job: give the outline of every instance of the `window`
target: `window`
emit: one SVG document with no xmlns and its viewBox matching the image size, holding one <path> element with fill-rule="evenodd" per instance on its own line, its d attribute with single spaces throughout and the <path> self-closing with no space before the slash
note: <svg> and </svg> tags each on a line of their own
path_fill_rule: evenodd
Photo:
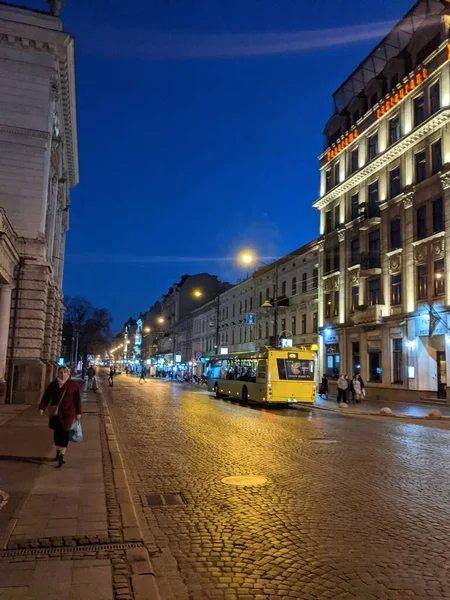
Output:
<svg viewBox="0 0 450 600">
<path fill-rule="evenodd" d="M 443 295 L 445 291 L 445 280 L 444 263 L 444 259 L 441 259 L 434 262 L 434 295 L 436 296 Z"/>
<path fill-rule="evenodd" d="M 318 287 L 318 269 L 316 268 L 313 269 L 312 285 L 312 289 L 317 289 Z"/>
<path fill-rule="evenodd" d="M 286 318 L 282 318 L 281 321 L 281 332 L 279 333 L 283 333 L 287 331 L 286 328 Z"/>
<path fill-rule="evenodd" d="M 396 73 L 392 75 L 390 84 L 390 88 L 392 89 L 397 86 L 397 85 L 399 81 L 399 77 L 398 73 Z"/>
<path fill-rule="evenodd" d="M 368 269 L 376 268 L 380 267 L 380 229 L 375 229 L 369 233 L 369 242 L 368 246 L 369 254 Z"/>
<path fill-rule="evenodd" d="M 291 328 L 293 336 L 297 335 L 296 334 L 296 316 L 292 316 L 291 319 Z"/>
<path fill-rule="evenodd" d="M 292 295 L 296 295 L 297 291 L 297 281 L 296 277 L 293 277 L 291 283 L 291 293 Z"/>
<path fill-rule="evenodd" d="M 235 317 L 235 304 L 233 304 L 232 311 L 232 317 Z"/>
<path fill-rule="evenodd" d="M 428 266 L 425 264 L 417 267 L 417 275 L 418 297 L 420 299 L 427 299 L 428 295 Z"/>
<path fill-rule="evenodd" d="M 379 204 L 379 199 L 378 180 L 371 183 L 368 187 L 368 218 L 377 217 L 380 215 Z"/>
<path fill-rule="evenodd" d="M 357 110 L 353 112 L 352 117 L 352 123 L 353 125 L 356 124 L 359 118 L 359 111 Z"/>
<path fill-rule="evenodd" d="M 353 173 L 357 171 L 359 167 L 359 148 L 355 148 L 351 153 L 351 173 Z"/>
<path fill-rule="evenodd" d="M 307 316 L 306 314 L 302 314 L 301 321 L 301 332 L 303 335 L 306 334 L 306 330 Z"/>
<path fill-rule="evenodd" d="M 325 253 L 325 259 L 324 264 L 325 272 L 326 274 L 331 272 L 331 250 L 326 250 Z"/>
<path fill-rule="evenodd" d="M 389 172 L 390 197 L 393 198 L 397 196 L 401 193 L 401 186 L 400 167 L 397 167 Z"/>
<path fill-rule="evenodd" d="M 371 96 L 370 101 L 370 107 L 372 108 L 377 104 L 378 100 L 378 93 L 375 93 Z"/>
<path fill-rule="evenodd" d="M 401 273 L 399 273 L 391 276 L 391 305 L 400 305 L 402 302 L 402 277 Z"/>
<path fill-rule="evenodd" d="M 368 159 L 371 160 L 377 156 L 378 152 L 378 133 L 376 133 L 368 138 Z"/>
<path fill-rule="evenodd" d="M 416 218 L 417 238 L 418 240 L 423 239 L 427 236 L 426 217 L 426 205 L 423 205 L 416 210 Z"/>
<path fill-rule="evenodd" d="M 430 114 L 433 114 L 437 112 L 440 108 L 440 86 L 439 81 L 432 86 L 431 85 L 430 92 Z"/>
<path fill-rule="evenodd" d="M 396 115 L 393 119 L 389 120 L 389 145 L 391 145 L 397 142 L 400 138 L 400 116 Z"/>
<path fill-rule="evenodd" d="M 333 256 L 334 262 L 333 260 L 334 266 L 334 270 L 337 271 L 340 269 L 340 255 L 339 246 L 335 246 L 332 251 L 333 252 Z"/>
<path fill-rule="evenodd" d="M 266 288 L 266 300 L 270 299 L 270 292 L 269 288 Z"/>
<path fill-rule="evenodd" d="M 351 288 L 351 312 L 354 313 L 357 309 L 359 305 L 359 286 L 355 286 Z"/>
<path fill-rule="evenodd" d="M 339 291 L 335 291 L 334 294 L 333 311 L 333 315 L 334 317 L 338 316 L 339 310 Z"/>
<path fill-rule="evenodd" d="M 268 339 L 269 337 L 269 323 L 267 320 L 265 323 L 265 339 Z"/>
<path fill-rule="evenodd" d="M 378 277 L 369 280 L 369 298 L 368 298 L 370 306 L 374 306 L 380 304 L 381 304 L 381 281 Z"/>
<path fill-rule="evenodd" d="M 424 150 L 415 154 L 415 163 L 416 183 L 420 183 L 426 179 L 426 155 Z"/>
<path fill-rule="evenodd" d="M 262 338 L 262 327 L 260 322 L 258 325 L 258 340 L 261 340 Z"/>
<path fill-rule="evenodd" d="M 396 218 L 390 222 L 390 250 L 394 250 L 400 248 L 401 248 L 401 222 L 400 218 Z"/>
<path fill-rule="evenodd" d="M 360 260 L 360 242 L 359 238 L 358 238 L 351 240 L 351 257 L 350 255 L 351 266 L 353 266 L 359 264 Z"/>
<path fill-rule="evenodd" d="M 281 286 L 281 296 L 286 296 L 286 280 L 283 280 Z"/>
<path fill-rule="evenodd" d="M 325 218 L 325 233 L 330 233 L 332 229 L 332 215 L 331 211 L 326 211 Z"/>
<path fill-rule="evenodd" d="M 313 333 L 317 333 L 318 329 L 318 313 L 316 312 L 313 313 L 312 325 L 312 329 Z"/>
<path fill-rule="evenodd" d="M 351 196 L 351 219 L 353 220 L 359 217 L 359 194 L 357 193 Z"/>
<path fill-rule="evenodd" d="M 240 304 L 240 314 L 242 314 L 243 310 L 243 304 L 241 299 Z"/>
<path fill-rule="evenodd" d="M 307 273 L 303 273 L 302 276 L 302 292 L 306 292 L 307 290 Z"/>
<path fill-rule="evenodd" d="M 331 304 L 332 306 L 331 295 L 329 294 L 325 294 L 324 301 L 325 299 L 325 318 L 328 319 L 331 317 Z"/>
<path fill-rule="evenodd" d="M 431 148 L 432 174 L 438 173 L 442 168 L 442 158 L 441 141 L 440 139 L 432 145 Z"/>
<path fill-rule="evenodd" d="M 244 303 L 244 312 L 247 313 L 247 304 L 248 306 L 247 298 L 245 298 Z"/>
<path fill-rule="evenodd" d="M 443 198 L 439 198 L 434 200 L 432 204 L 433 229 L 433 234 L 438 232 L 443 231 L 444 227 L 443 208 Z"/>
<path fill-rule="evenodd" d="M 263 294 L 261 290 L 259 293 L 259 306 L 262 306 L 263 302 Z"/>
<path fill-rule="evenodd" d="M 249 311 L 252 312 L 253 308 L 253 299 L 252 295 L 249 299 Z"/>
<path fill-rule="evenodd" d="M 374 382 L 381 383 L 382 379 L 381 356 L 381 351 L 372 351 L 368 353 L 369 355 L 369 381 Z"/>
<path fill-rule="evenodd" d="M 332 183 L 332 170 L 330 169 L 329 168 L 326 172 L 326 190 L 327 192 L 331 190 L 333 186 Z"/>
<path fill-rule="evenodd" d="M 358 342 L 352 342 L 352 361 L 353 373 L 357 374 L 360 370 L 360 343 Z"/>
<path fill-rule="evenodd" d="M 392 371 L 393 379 L 392 383 L 399 384 L 403 383 L 403 360 L 402 339 L 398 338 L 392 340 Z"/>
<path fill-rule="evenodd" d="M 336 230 L 339 226 L 340 222 L 340 207 L 339 205 L 334 207 L 334 226 Z"/>
<path fill-rule="evenodd" d="M 340 164 L 338 161 L 334 166 L 334 185 L 338 185 L 338 184 L 340 181 Z"/>
<path fill-rule="evenodd" d="M 425 119 L 424 96 L 420 95 L 414 99 L 414 127 L 415 127 L 422 123 Z"/>
</svg>

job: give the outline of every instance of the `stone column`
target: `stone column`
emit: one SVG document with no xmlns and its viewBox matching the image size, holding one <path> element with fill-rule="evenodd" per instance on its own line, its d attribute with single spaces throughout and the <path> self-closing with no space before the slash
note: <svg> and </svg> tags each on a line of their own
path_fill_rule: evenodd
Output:
<svg viewBox="0 0 450 600">
<path fill-rule="evenodd" d="M 445 258 L 444 262 L 445 274 L 445 303 L 448 307 L 450 304 L 450 258 L 449 254 L 450 246 L 450 171 L 441 173 L 441 182 L 443 190 L 444 220 L 445 235 L 444 250 L 444 254 Z"/>
<path fill-rule="evenodd" d="M 343 228 L 338 231 L 339 249 L 339 266 L 340 270 L 339 279 L 339 306 L 338 315 L 339 323 L 343 324 L 346 320 L 347 298 L 347 283 L 346 278 L 347 269 L 346 234 L 346 230 Z"/>
<path fill-rule="evenodd" d="M 405 313 L 411 313 L 415 310 L 416 302 L 415 283 L 414 248 L 410 241 L 414 239 L 413 203 L 414 191 L 406 192 L 403 202 L 404 211 L 403 215 L 404 221 L 404 240 L 403 244 L 404 250 L 402 274 L 403 298 L 403 309 Z"/>
<path fill-rule="evenodd" d="M 11 293 L 14 286 L 8 285 L 2 285 L 0 288 L 0 401 L 3 401 L 6 390 L 5 380 L 6 370 L 6 364 L 8 349 L 8 345 L 10 326 L 11 304 Z"/>
</svg>

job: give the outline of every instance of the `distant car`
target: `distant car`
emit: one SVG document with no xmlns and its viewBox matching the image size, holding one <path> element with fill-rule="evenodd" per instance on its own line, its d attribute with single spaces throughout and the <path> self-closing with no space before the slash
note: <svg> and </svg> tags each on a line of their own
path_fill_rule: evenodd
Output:
<svg viewBox="0 0 450 600">
<path fill-rule="evenodd" d="M 123 372 L 119 369 L 116 369 L 115 374 L 117 375 L 119 375 Z"/>
</svg>

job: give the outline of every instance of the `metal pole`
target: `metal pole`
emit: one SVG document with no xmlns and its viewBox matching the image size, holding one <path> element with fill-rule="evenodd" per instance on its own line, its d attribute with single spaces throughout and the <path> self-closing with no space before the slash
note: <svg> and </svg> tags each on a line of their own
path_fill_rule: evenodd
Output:
<svg viewBox="0 0 450 600">
<path fill-rule="evenodd" d="M 220 296 L 219 294 L 216 298 L 216 338 L 215 340 L 216 354 L 219 354 L 219 326 L 220 306 Z"/>
<path fill-rule="evenodd" d="M 173 379 L 175 375 L 176 353 L 176 334 L 174 329 L 173 336 L 173 358 L 172 373 L 172 377 Z"/>
<path fill-rule="evenodd" d="M 75 373 L 77 369 L 78 360 L 79 344 L 79 330 L 76 330 L 76 342 L 75 349 L 76 347 L 75 354 L 75 362 L 74 360 L 75 366 Z"/>
<path fill-rule="evenodd" d="M 276 262 L 275 267 L 275 272 L 274 301 L 274 346 L 278 348 L 278 265 Z"/>
</svg>

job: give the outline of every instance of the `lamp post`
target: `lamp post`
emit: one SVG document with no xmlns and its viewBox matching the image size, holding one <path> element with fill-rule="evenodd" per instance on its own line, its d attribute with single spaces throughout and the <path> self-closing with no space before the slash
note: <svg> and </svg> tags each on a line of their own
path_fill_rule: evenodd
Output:
<svg viewBox="0 0 450 600">
<path fill-rule="evenodd" d="M 262 304 L 262 308 L 267 309 L 274 309 L 274 346 L 278 347 L 278 302 L 279 304 L 278 295 L 278 261 L 275 261 L 274 266 L 275 271 L 274 294 L 273 303 L 268 299 Z M 247 266 L 251 265 L 253 263 L 258 263 L 264 266 L 270 266 L 269 264 L 257 259 L 253 252 L 248 250 L 240 253 L 238 258 L 240 263 Z"/>
</svg>

